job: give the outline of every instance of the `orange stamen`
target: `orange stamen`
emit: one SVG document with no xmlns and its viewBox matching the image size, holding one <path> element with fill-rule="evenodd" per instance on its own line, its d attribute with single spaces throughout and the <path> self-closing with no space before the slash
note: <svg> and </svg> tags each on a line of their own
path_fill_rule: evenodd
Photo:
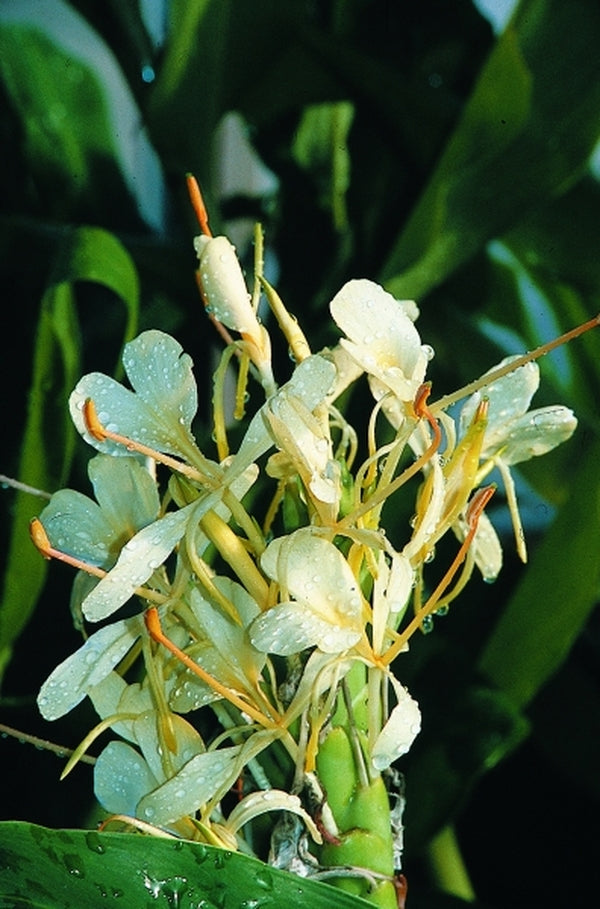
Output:
<svg viewBox="0 0 600 909">
<path fill-rule="evenodd" d="M 47 559 L 54 558 L 97 577 L 102 578 L 106 576 L 107 572 L 100 568 L 56 549 L 51 545 L 45 529 L 39 518 L 35 517 L 30 521 L 30 535 L 34 544 L 43 557 Z"/>
<path fill-rule="evenodd" d="M 47 559 L 55 559 L 61 561 L 100 579 L 104 578 L 108 574 L 106 570 L 56 549 L 51 544 L 45 529 L 39 518 L 35 517 L 30 521 L 30 535 L 34 544 L 43 557 Z M 145 599 L 159 603 L 163 603 L 166 598 L 162 594 L 149 588 L 140 587 L 134 592 L 139 596 Z"/>
<path fill-rule="evenodd" d="M 275 727 L 281 719 L 278 715 L 275 720 L 269 718 L 230 689 L 212 676 L 167 637 L 163 632 L 156 607 L 151 607 L 143 614 L 147 630 L 153 640 L 162 645 L 178 659 L 188 669 L 197 676 L 217 693 L 250 717 L 264 727 L 269 728 Z"/>
<path fill-rule="evenodd" d="M 212 233 L 209 226 L 208 219 L 208 214 L 199 185 L 195 177 L 190 172 L 186 176 L 186 181 L 188 192 L 192 206 L 203 234 L 208 237 L 212 237 Z"/>
<path fill-rule="evenodd" d="M 84 403 L 82 411 L 86 430 L 96 441 L 104 441 L 109 440 L 124 446 L 130 451 L 135 451 L 184 475 L 191 479 L 204 484 L 209 483 L 209 479 L 196 469 L 178 460 L 118 433 L 112 431 L 103 426 L 98 417 L 96 408 L 92 399 L 88 398 Z"/>
<path fill-rule="evenodd" d="M 477 529 L 479 518 L 495 491 L 495 486 L 491 485 L 478 490 L 474 495 L 467 509 L 466 518 L 469 529 L 458 552 L 446 573 L 423 607 L 417 612 L 409 624 L 381 658 L 382 664 L 386 666 L 399 654 L 414 632 L 420 628 L 424 619 L 434 611 L 440 599 L 465 559 Z"/>
</svg>

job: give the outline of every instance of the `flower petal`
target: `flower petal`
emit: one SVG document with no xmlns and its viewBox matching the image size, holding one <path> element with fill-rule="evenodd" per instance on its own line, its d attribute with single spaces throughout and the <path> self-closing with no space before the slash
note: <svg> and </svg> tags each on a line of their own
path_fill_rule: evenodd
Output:
<svg viewBox="0 0 600 909">
<path fill-rule="evenodd" d="M 157 568 L 165 561 L 184 534 L 192 510 L 198 505 L 194 502 L 178 511 L 170 513 L 140 531 L 125 544 L 114 568 L 101 580 L 84 601 L 82 607 L 84 615 L 89 621 L 96 622 L 108 617 L 129 600 L 136 590 L 146 582 Z"/>
<path fill-rule="evenodd" d="M 82 701 L 90 688 L 101 682 L 122 659 L 141 634 L 144 620 L 138 615 L 103 627 L 89 637 L 83 645 L 56 667 L 42 686 L 38 695 L 37 701 L 41 714 L 48 720 L 54 720 L 64 715 Z"/>
<path fill-rule="evenodd" d="M 418 332 L 406 311 L 405 305 L 375 283 L 365 279 L 348 281 L 330 303 L 331 314 L 348 339 L 340 343 L 364 370 L 377 378 L 404 401 L 413 400 L 417 388 L 423 381 L 427 361 Z"/>
<path fill-rule="evenodd" d="M 211 799 L 214 795 L 230 778 L 233 783 L 237 769 L 238 760 L 242 746 L 233 746 L 199 754 L 186 763 L 173 777 L 141 798 L 135 814 L 141 819 L 157 825 L 170 823 L 195 812 L 199 807 Z"/>
<path fill-rule="evenodd" d="M 159 513 L 160 503 L 156 482 L 148 470 L 135 458 L 117 458 L 100 454 L 91 459 L 88 465 L 88 473 L 94 489 L 94 493 L 104 515 L 118 536 L 128 538 L 134 532 L 155 521 Z"/>
<path fill-rule="evenodd" d="M 285 656 L 296 654 L 309 647 L 316 646 L 324 653 L 337 653 L 345 651 L 357 643 L 361 636 L 360 630 L 337 625 L 314 612 L 297 602 L 285 602 L 278 605 L 260 615 L 250 626 L 250 638 L 254 647 L 266 653 L 274 653 Z"/>
<path fill-rule="evenodd" d="M 548 452 L 570 438 L 577 427 L 577 419 L 572 411 L 567 407 L 556 405 L 527 412 L 521 417 L 509 423 L 502 441 L 502 460 L 508 465 L 520 463 Z M 486 435 L 485 455 L 488 447 Z"/>
<path fill-rule="evenodd" d="M 70 413 L 76 428 L 87 442 L 101 452 L 124 457 L 129 454 L 127 447 L 109 440 L 100 441 L 87 431 L 83 414 L 86 399 L 93 399 L 100 423 L 107 429 L 139 442 L 157 450 L 193 460 L 198 451 L 190 427 L 197 408 L 197 394 L 189 356 L 183 355 L 181 346 L 168 335 L 157 331 L 145 332 L 125 346 L 123 360 L 126 371 L 138 393 L 129 390 L 113 379 L 101 373 L 90 373 L 81 379 L 69 399 Z"/>
<path fill-rule="evenodd" d="M 397 703 L 376 740 L 372 752 L 372 763 L 376 770 L 381 771 L 387 768 L 398 758 L 408 751 L 421 728 L 421 713 L 417 703 L 392 675 L 390 678 L 396 694 Z"/>
<path fill-rule="evenodd" d="M 525 413 L 528 409 L 532 399 L 539 386 L 540 377 L 538 364 L 529 362 L 471 395 L 462 407 L 459 420 L 459 432 L 461 436 L 465 434 L 482 399 L 487 397 L 489 404 L 485 446 L 487 450 L 495 444 L 494 440 L 497 435 L 501 436 L 508 421 Z M 482 378 L 519 357 L 511 356 L 503 359 L 492 369 L 483 374 Z"/>
<path fill-rule="evenodd" d="M 123 814 L 135 818 L 138 803 L 146 794 L 156 788 L 157 781 L 139 752 L 125 742 L 113 741 L 108 744 L 97 758 L 94 770 L 94 793 L 101 806 L 110 814 Z"/>
<path fill-rule="evenodd" d="M 40 515 L 40 520 L 53 547 L 64 553 L 96 566 L 107 567 L 114 559 L 116 554 L 111 555 L 111 548 L 115 549 L 114 529 L 101 510 L 100 506 L 90 498 L 76 491 L 69 489 L 62 489 L 55 493 Z"/>
</svg>

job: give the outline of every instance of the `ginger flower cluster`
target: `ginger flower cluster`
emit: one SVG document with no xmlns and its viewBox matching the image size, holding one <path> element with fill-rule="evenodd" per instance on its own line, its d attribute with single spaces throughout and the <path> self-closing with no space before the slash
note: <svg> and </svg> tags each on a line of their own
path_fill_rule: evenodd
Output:
<svg viewBox="0 0 600 909">
<path fill-rule="evenodd" d="M 260 272 L 250 294 L 232 245 L 223 237 L 212 238 L 205 221 L 196 245 L 199 261 L 198 279 L 208 313 L 228 342 L 214 378 L 214 429 L 209 452 L 195 436 L 198 395 L 191 359 L 175 339 L 157 330 L 146 331 L 124 347 L 123 360 L 128 386 L 98 372 L 83 376 L 70 397 L 70 411 L 77 430 L 96 453 L 88 465 L 94 499 L 69 489 L 58 491 L 32 525 L 32 537 L 43 554 L 71 563 L 77 570 L 71 603 L 87 629 L 84 643 L 52 672 L 39 691 L 38 706 L 46 720 L 58 719 L 89 697 L 100 720 L 72 756 L 67 771 L 102 732 L 111 729 L 115 737 L 101 750 L 94 768 L 94 793 L 104 810 L 140 828 L 233 848 L 256 849 L 251 821 L 272 810 L 297 818 L 318 864 L 321 846 L 351 836 L 328 807 L 326 762 L 339 746 L 338 768 L 356 780 L 355 789 L 384 786 L 392 767 L 410 748 L 422 725 L 419 706 L 401 682 L 402 658 L 411 637 L 457 596 L 475 569 L 492 581 L 502 566 L 500 542 L 484 509 L 495 487 L 482 485 L 493 467 L 499 469 L 519 540 L 522 536 L 510 467 L 559 445 L 573 433 L 577 420 L 565 406 L 528 410 L 540 378 L 536 363 L 504 361 L 465 401 L 456 419 L 430 401 L 426 372 L 434 351 L 418 336 L 416 304 L 396 299 L 367 279 L 349 281 L 329 304 L 338 342 L 313 354 L 299 325 Z M 263 395 L 235 451 L 230 449 L 223 376 L 236 362 L 242 383 L 255 376 Z M 271 359 L 272 333 L 255 314 L 263 292 L 295 360 L 287 376 L 277 376 Z M 340 397 L 366 378 L 374 402 L 362 425 L 351 425 L 342 412 Z M 436 545 L 450 530 L 456 555 L 434 587 L 427 576 Z M 403 540 L 386 534 L 385 505 L 397 497 L 409 516 Z M 390 833 L 390 873 L 399 869 Z M 236 786 L 240 794 L 233 808 L 227 794 Z"/>
</svg>

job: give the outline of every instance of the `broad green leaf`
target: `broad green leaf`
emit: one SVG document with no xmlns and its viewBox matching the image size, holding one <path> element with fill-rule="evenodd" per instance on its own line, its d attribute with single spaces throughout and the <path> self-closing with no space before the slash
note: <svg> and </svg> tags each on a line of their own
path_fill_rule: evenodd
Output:
<svg viewBox="0 0 600 909">
<path fill-rule="evenodd" d="M 134 909 L 156 906 L 246 909 L 278 909 L 289 905 L 299 909 L 365 909 L 373 905 L 324 883 L 313 881 L 276 869 L 248 856 L 190 842 L 134 835 L 72 830 L 53 830 L 25 823 L 10 822 L 0 824 L 0 905 L 35 909 L 62 909 L 66 906 L 103 907 L 108 901 Z"/>
<path fill-rule="evenodd" d="M 56 216 L 74 220 L 90 217 L 92 211 L 99 222 L 105 217 L 110 224 L 115 222 L 114 201 L 118 197 L 117 220 L 130 226 L 139 223 L 139 216 L 123 179 L 115 138 L 117 134 L 108 107 L 106 86 L 81 56 L 55 42 L 38 26 L 0 18 L 0 75 L 11 107 L 18 118 L 22 133 L 22 147 L 31 180 L 36 186 L 37 205 L 47 205 L 49 198 Z"/>
<path fill-rule="evenodd" d="M 600 583 L 600 559 L 596 556 L 600 550 L 600 481 L 598 473 L 600 445 L 596 442 L 581 454 L 579 462 L 573 465 L 573 478 L 569 498 L 563 505 L 554 524 L 535 552 L 527 570 L 502 614 L 484 649 L 479 662 L 480 670 L 520 707 L 527 705 L 543 685 L 561 666 L 595 605 Z M 577 435 L 570 445 L 577 445 Z"/>
<path fill-rule="evenodd" d="M 600 133 L 600 65 L 597 50 L 600 34 L 600 10 L 594 0 L 578 3 L 576 16 L 572 6 L 557 0 L 523 0 L 508 30 L 501 35 L 484 68 L 461 118 L 427 186 L 382 270 L 382 277 L 391 293 L 422 297 L 480 249 L 491 238 L 519 221 L 530 209 L 565 191 L 580 175 Z"/>
<path fill-rule="evenodd" d="M 94 281 L 116 294 L 126 311 L 125 340 L 135 331 L 138 311 L 138 283 L 136 273 L 128 253 L 114 236 L 98 228 L 82 227 L 68 234 L 58 259 L 53 282 L 43 296 L 36 334 L 28 409 L 17 478 L 35 488 L 50 492 L 64 484 L 68 476 L 73 456 L 76 436 L 68 415 L 67 398 L 81 371 L 79 329 L 75 298 L 75 287 L 78 281 Z M 31 495 L 19 492 L 15 501 L 0 613 L 0 673 L 10 658 L 12 644 L 29 619 L 45 580 L 46 565 L 30 543 L 28 531 L 29 522 L 37 510 L 35 500 Z"/>
</svg>

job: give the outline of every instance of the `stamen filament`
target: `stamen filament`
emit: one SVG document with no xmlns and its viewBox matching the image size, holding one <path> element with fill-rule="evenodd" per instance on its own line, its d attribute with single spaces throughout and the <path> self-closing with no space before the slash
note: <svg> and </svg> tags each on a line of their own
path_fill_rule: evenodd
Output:
<svg viewBox="0 0 600 909">
<path fill-rule="evenodd" d="M 394 480 L 384 487 L 380 484 L 375 492 L 365 501 L 353 511 L 340 520 L 336 526 L 338 530 L 356 522 L 362 516 L 384 501 L 411 478 L 422 469 L 425 464 L 431 459 L 441 445 L 442 435 L 440 427 L 426 402 L 431 387 L 428 383 L 419 389 L 415 402 L 415 411 L 418 417 L 424 416 L 430 424 L 433 433 L 432 440 L 425 452 L 410 465 Z"/>
<path fill-rule="evenodd" d="M 380 663 L 387 667 L 402 650 L 412 635 L 421 627 L 423 620 L 435 610 L 442 595 L 466 557 L 476 531 L 479 518 L 495 491 L 495 486 L 492 485 L 477 491 L 474 496 L 468 508 L 467 514 L 468 532 L 458 552 L 446 573 L 423 607 L 416 613 L 410 623 L 399 635 L 394 643 L 381 658 Z"/>
<path fill-rule="evenodd" d="M 143 614 L 147 630 L 153 640 L 162 645 L 174 655 L 188 669 L 196 675 L 218 694 L 238 708 L 243 713 L 249 716 L 265 728 L 272 728 L 280 724 L 281 718 L 277 713 L 275 719 L 271 719 L 217 680 L 192 659 L 166 636 L 162 630 L 159 616 L 156 607 L 151 607 Z"/>
<path fill-rule="evenodd" d="M 123 435 L 112 431 L 103 426 L 98 417 L 95 405 L 92 399 L 88 397 L 83 406 L 83 416 L 86 429 L 93 438 L 100 442 L 109 440 L 122 445 L 129 450 L 137 452 L 191 479 L 204 485 L 214 486 L 217 480 L 214 476 L 204 474 L 195 468 L 170 456 Z"/>
<path fill-rule="evenodd" d="M 489 385 L 526 364 L 534 361 L 560 346 L 578 337 L 582 334 L 600 325 L 600 313 L 594 317 L 571 330 L 504 365 L 469 383 L 453 393 L 443 396 L 431 405 L 431 411 L 435 414 L 447 408 L 458 401 Z"/>
<path fill-rule="evenodd" d="M 42 522 L 36 517 L 30 521 L 30 535 L 34 544 L 43 557 L 47 559 L 53 558 L 101 579 L 105 577 L 109 572 L 99 567 L 63 552 L 53 547 L 50 542 Z M 162 604 L 168 600 L 166 596 L 150 588 L 140 587 L 135 590 L 135 594 L 149 601 Z"/>
</svg>

